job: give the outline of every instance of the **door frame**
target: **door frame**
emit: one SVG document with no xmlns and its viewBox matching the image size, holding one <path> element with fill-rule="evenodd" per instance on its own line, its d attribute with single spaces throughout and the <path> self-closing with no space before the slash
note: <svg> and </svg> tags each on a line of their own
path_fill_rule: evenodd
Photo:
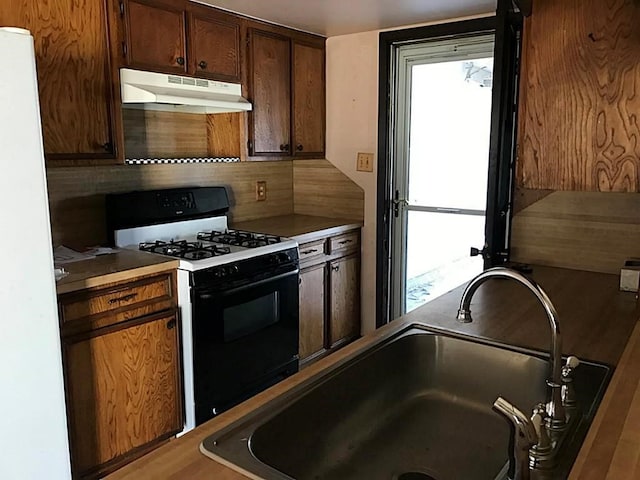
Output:
<svg viewBox="0 0 640 480">
<path fill-rule="evenodd" d="M 516 56 L 520 50 L 520 31 L 522 24 L 522 13 L 513 11 L 511 0 L 498 0 L 497 15 L 470 20 L 380 33 L 379 42 L 378 152 L 376 250 L 376 329 L 390 321 L 391 249 L 391 214 L 393 207 L 392 154 L 393 144 L 390 132 L 395 123 L 391 106 L 394 87 L 392 75 L 393 61 L 393 48 L 399 44 L 494 33 L 495 37 L 494 72 L 508 72 L 500 75 L 494 74 L 493 105 L 500 108 L 492 108 L 485 238 L 486 244 L 483 250 L 485 268 L 509 261 L 509 229 L 513 188 L 513 169 L 516 140 L 515 129 L 517 122 L 517 77 L 519 68 Z"/>
</svg>

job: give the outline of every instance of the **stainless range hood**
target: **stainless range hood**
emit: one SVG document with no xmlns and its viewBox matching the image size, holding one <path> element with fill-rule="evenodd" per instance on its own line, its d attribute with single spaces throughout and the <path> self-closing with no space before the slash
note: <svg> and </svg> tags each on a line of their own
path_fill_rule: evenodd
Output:
<svg viewBox="0 0 640 480">
<path fill-rule="evenodd" d="M 122 107 L 162 111 L 205 114 L 247 111 L 252 110 L 252 105 L 241 95 L 241 85 L 203 79 L 135 70 L 123 68 L 120 72 Z"/>
</svg>

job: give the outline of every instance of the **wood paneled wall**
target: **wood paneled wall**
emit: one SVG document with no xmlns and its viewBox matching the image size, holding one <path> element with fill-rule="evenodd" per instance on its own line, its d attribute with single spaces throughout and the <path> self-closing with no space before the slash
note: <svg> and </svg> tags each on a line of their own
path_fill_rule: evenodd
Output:
<svg viewBox="0 0 640 480">
<path fill-rule="evenodd" d="M 534 189 L 640 192 L 640 33 L 640 2 L 633 0 L 535 0 L 532 16 L 525 20 L 522 66 L 518 168 L 518 185 Z"/>
<path fill-rule="evenodd" d="M 298 214 L 342 218 L 364 221 L 364 193 L 362 189 L 327 160 L 293 160 L 294 212 Z"/>
<path fill-rule="evenodd" d="M 526 207 L 514 216 L 512 228 L 512 249 L 511 260 L 519 262 L 546 265 L 599 272 L 619 274 L 620 268 L 626 259 L 632 257 L 640 257 L 640 193 L 569 192 L 557 191 Z"/>
<path fill-rule="evenodd" d="M 291 160 L 274 162 L 249 162 L 210 164 L 184 164 L 67 168 L 48 169 L 47 173 L 52 230 L 54 244 L 64 244 L 76 248 L 105 244 L 107 240 L 104 203 L 105 194 L 126 191 L 187 186 L 201 186 L 222 185 L 228 188 L 231 205 L 231 220 L 240 221 L 293 213 L 293 168 Z M 255 183 L 259 180 L 267 181 L 267 201 L 255 201 Z"/>
</svg>

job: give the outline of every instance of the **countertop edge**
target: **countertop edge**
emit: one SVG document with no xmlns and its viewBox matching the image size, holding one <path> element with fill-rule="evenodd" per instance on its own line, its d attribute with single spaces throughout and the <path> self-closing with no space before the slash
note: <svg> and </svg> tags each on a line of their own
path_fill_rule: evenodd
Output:
<svg viewBox="0 0 640 480">
<path fill-rule="evenodd" d="M 306 243 L 329 236 L 341 234 L 351 230 L 363 228 L 363 222 L 358 220 L 341 218 L 313 216 L 309 215 L 294 214 L 290 214 L 232 223 L 231 228 L 253 231 L 269 234 L 277 235 L 294 239 L 299 243 Z"/>
<path fill-rule="evenodd" d="M 640 471 L 640 444 L 637 437 L 630 442 L 628 436 L 633 435 L 632 430 L 637 430 L 638 426 L 634 420 L 640 412 L 640 368 L 640 321 L 635 327 L 618 364 L 603 399 L 580 450 L 570 474 L 569 480 L 594 479 L 610 479 L 637 478 Z"/>
<path fill-rule="evenodd" d="M 129 280 L 134 278 L 153 274 L 177 268 L 180 263 L 175 260 L 164 260 L 159 263 L 129 268 L 114 272 L 94 276 L 55 286 L 58 295 L 70 293 L 90 288 L 101 287 L 110 284 Z"/>
<path fill-rule="evenodd" d="M 338 235 L 344 233 L 348 232 L 352 230 L 360 229 L 362 225 L 356 223 L 352 223 L 323 229 L 293 236 L 291 238 L 295 240 L 300 244 L 306 243 L 321 239 L 330 236 Z"/>
</svg>

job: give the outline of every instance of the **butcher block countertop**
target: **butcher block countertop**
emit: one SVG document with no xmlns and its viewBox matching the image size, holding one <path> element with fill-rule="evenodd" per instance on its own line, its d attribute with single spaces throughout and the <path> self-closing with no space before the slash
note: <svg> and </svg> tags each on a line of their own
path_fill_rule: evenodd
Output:
<svg viewBox="0 0 640 480">
<path fill-rule="evenodd" d="M 571 480 L 637 479 L 640 471 L 640 436 L 637 429 L 640 424 L 640 327 L 637 323 L 640 313 L 634 294 L 618 292 L 618 276 L 545 267 L 534 267 L 533 278 L 543 286 L 558 310 L 563 340 L 563 351 L 584 358 L 617 365 L 613 378 L 571 474 Z M 305 380 L 319 374 L 329 366 L 355 355 L 410 323 L 421 323 L 438 329 L 453 331 L 466 335 L 488 338 L 525 347 L 548 350 L 549 338 L 548 322 L 541 307 L 530 293 L 513 281 L 492 278 L 475 293 L 471 306 L 475 322 L 461 325 L 454 320 L 462 290 L 462 286 L 309 366 L 299 373 L 177 439 L 171 441 L 156 450 L 109 476 L 109 480 L 124 479 L 190 479 L 245 480 L 245 476 L 206 457 L 199 450 L 200 441 Z"/>
<path fill-rule="evenodd" d="M 232 223 L 232 228 L 287 237 L 295 240 L 299 243 L 304 243 L 334 235 L 362 227 L 362 222 L 357 220 L 292 214 L 282 216 L 270 217 L 244 222 Z"/>
<path fill-rule="evenodd" d="M 144 252 L 129 250 L 122 250 L 116 253 L 98 256 L 90 259 L 63 265 L 69 275 L 56 282 L 56 290 L 59 295 L 94 287 L 98 287 L 115 282 L 123 281 L 176 268 L 180 262 L 165 257 Z"/>
</svg>

